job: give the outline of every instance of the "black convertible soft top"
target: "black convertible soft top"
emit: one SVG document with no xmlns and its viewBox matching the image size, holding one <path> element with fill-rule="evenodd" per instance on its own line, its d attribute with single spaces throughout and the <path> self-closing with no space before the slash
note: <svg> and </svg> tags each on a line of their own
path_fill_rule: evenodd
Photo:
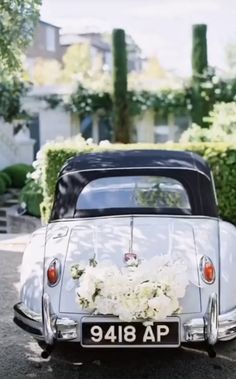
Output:
<svg viewBox="0 0 236 379">
<path fill-rule="evenodd" d="M 147 167 L 156 168 L 172 168 L 197 170 L 210 178 L 210 170 L 208 164 L 198 155 L 191 152 L 162 150 L 129 150 L 125 151 L 115 151 L 83 154 L 72 158 L 68 161 L 62 169 L 59 176 L 76 171 L 80 171 L 101 169 L 138 168 L 143 168 Z"/>
<path fill-rule="evenodd" d="M 110 151 L 95 153 L 88 153 L 79 155 L 68 160 L 59 174 L 56 188 L 54 204 L 51 216 L 51 221 L 66 218 L 78 217 L 78 213 L 75 212 L 76 204 L 79 194 L 88 183 L 98 178 L 114 176 L 143 175 L 158 175 L 170 177 L 181 182 L 187 191 L 190 201 L 193 215 L 217 217 L 217 209 L 210 169 L 208 165 L 201 157 L 194 153 L 181 151 L 156 150 L 136 150 Z M 119 215 L 119 209 L 115 209 L 114 214 Z M 101 211 L 99 215 L 103 216 L 108 214 Z M 89 217 L 94 216 L 88 213 L 84 216 Z M 125 211 L 121 209 L 121 215 Z M 132 213 L 131 209 L 126 212 Z"/>
</svg>

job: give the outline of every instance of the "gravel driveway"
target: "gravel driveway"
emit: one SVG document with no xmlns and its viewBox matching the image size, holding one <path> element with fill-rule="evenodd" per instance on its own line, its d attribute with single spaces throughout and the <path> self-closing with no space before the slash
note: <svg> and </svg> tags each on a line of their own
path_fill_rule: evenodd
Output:
<svg viewBox="0 0 236 379">
<path fill-rule="evenodd" d="M 156 351 L 151 354 L 148 350 L 141 354 L 135 353 L 118 354 L 114 353 L 106 359 L 99 360 L 81 365 L 72 365 L 65 360 L 60 361 L 57 356 L 45 361 L 40 358 L 40 349 L 34 341 L 30 337 L 15 326 L 12 321 L 12 306 L 18 299 L 17 291 L 22 254 L 18 252 L 0 251 L 0 307 L 1 311 L 0 324 L 0 379 L 11 378 L 74 378 L 105 379 L 120 378 L 124 379 L 128 378 L 157 379 L 175 379 L 179 378 L 194 379 L 216 378 L 229 379 L 236 378 L 236 342 L 222 343 L 217 346 L 217 358 L 213 359 L 209 359 L 206 353 L 200 349 L 196 349 L 182 348 L 177 351 Z"/>
</svg>

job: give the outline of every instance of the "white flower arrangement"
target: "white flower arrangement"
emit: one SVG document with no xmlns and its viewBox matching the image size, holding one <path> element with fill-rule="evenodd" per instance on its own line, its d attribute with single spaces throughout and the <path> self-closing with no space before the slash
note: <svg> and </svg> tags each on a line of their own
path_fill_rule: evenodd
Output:
<svg viewBox="0 0 236 379">
<path fill-rule="evenodd" d="M 84 268 L 79 265 L 72 266 L 71 271 L 72 276 L 75 280 L 79 279 L 79 287 L 76 288 L 76 299 L 81 307 L 95 314 L 111 315 L 118 316 L 120 320 L 128 322 L 139 320 L 148 320 L 155 321 L 160 320 L 177 313 L 180 311 L 179 299 L 184 297 L 189 281 L 187 271 L 187 266 L 183 261 L 179 260 L 174 261 L 168 256 L 157 256 L 148 261 L 140 262 L 139 261 L 133 262 L 127 267 L 120 269 L 116 266 L 103 263 L 97 263 L 95 259 L 90 260 L 89 264 Z"/>
</svg>

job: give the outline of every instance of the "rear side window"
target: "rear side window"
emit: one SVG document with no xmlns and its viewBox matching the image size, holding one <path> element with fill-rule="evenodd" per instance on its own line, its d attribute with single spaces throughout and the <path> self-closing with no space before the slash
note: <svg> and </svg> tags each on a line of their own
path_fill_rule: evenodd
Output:
<svg viewBox="0 0 236 379">
<path fill-rule="evenodd" d="M 183 186 L 179 181 L 168 177 L 150 176 L 122 176 L 118 177 L 109 177 L 96 179 L 87 184 L 81 192 L 77 200 L 76 209 L 78 211 L 89 210 L 103 210 L 116 208 L 120 209 L 124 208 L 137 210 L 140 209 L 147 209 L 160 211 L 163 210 L 168 214 L 168 210 L 174 209 L 187 211 L 183 213 L 191 214 L 191 208 L 187 192 Z"/>
</svg>

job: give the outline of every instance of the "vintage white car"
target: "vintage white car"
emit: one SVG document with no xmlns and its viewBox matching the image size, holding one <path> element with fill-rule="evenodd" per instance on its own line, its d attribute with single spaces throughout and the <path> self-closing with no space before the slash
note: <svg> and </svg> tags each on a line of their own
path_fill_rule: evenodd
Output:
<svg viewBox="0 0 236 379">
<path fill-rule="evenodd" d="M 70 159 L 62 169 L 58 177 L 53 208 L 49 224 L 34 232 L 23 256 L 21 279 L 20 302 L 14 306 L 14 320 L 17 325 L 32 335 L 44 348 L 41 357 L 48 358 L 55 344 L 75 342 L 82 348 L 152 348 L 179 347 L 182 343 L 205 342 L 210 357 L 215 355 L 214 346 L 218 340 L 230 340 L 236 337 L 236 227 L 218 218 L 216 196 L 211 172 L 206 162 L 199 156 L 190 152 L 150 150 L 132 150 L 84 154 Z M 136 298 L 129 303 L 130 293 L 125 293 L 131 282 L 136 267 L 143 262 L 154 262 L 167 257 L 187 262 L 187 273 L 191 274 L 187 285 L 178 300 L 178 309 L 162 318 L 169 310 L 168 291 L 181 287 L 181 265 L 172 266 L 172 281 L 168 279 L 168 286 L 157 285 L 159 273 L 165 274 L 164 266 L 170 269 L 170 265 L 152 264 L 149 275 L 132 289 Z M 101 276 L 95 292 L 91 293 L 95 275 L 91 274 L 94 263 L 112 265 L 114 274 Z M 140 301 L 137 294 L 142 284 L 155 286 L 154 301 L 149 302 L 150 291 Z M 73 267 L 78 273 L 77 278 L 72 276 Z M 116 274 L 121 280 L 114 285 Z M 100 292 L 100 303 L 94 301 Z M 130 305 L 132 312 L 125 314 Z M 87 267 L 87 280 L 83 276 Z M 162 289 L 162 304 L 159 295 Z M 186 268 L 182 274 L 186 279 Z M 84 298 L 79 287 L 83 287 Z M 121 271 L 118 275 L 114 267 Z M 119 290 L 124 298 L 118 296 Z"/>
</svg>

